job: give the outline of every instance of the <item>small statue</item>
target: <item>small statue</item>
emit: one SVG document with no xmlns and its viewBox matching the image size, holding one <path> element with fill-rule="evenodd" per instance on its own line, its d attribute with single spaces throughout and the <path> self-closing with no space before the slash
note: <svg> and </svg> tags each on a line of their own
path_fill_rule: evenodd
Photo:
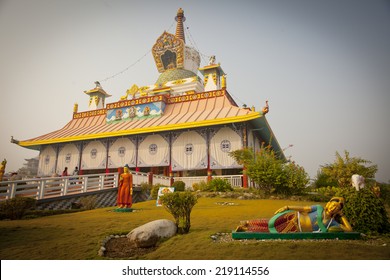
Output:
<svg viewBox="0 0 390 280">
<path fill-rule="evenodd" d="M 352 175 L 351 179 L 352 183 L 352 186 L 358 191 L 364 188 L 365 186 L 365 180 L 363 176 L 357 174 L 353 174 L 355 175 Z"/>
<path fill-rule="evenodd" d="M 380 185 L 379 187 L 377 183 L 374 183 L 376 184 L 372 187 L 372 191 L 377 198 L 381 197 L 380 196 Z"/>
<path fill-rule="evenodd" d="M 133 184 L 133 179 L 132 175 L 129 171 L 129 166 L 126 164 L 124 167 L 124 173 L 120 174 L 118 189 L 117 204 L 119 208 L 131 208 L 132 204 Z"/>
<path fill-rule="evenodd" d="M 5 159 L 1 162 L 0 169 L 0 183 L 3 179 L 3 177 L 4 175 L 7 162 L 7 160 Z"/>
<path fill-rule="evenodd" d="M 215 55 L 214 55 L 210 56 L 210 57 L 208 65 L 214 65 L 215 63 L 215 59 L 216 61 Z"/>
<path fill-rule="evenodd" d="M 285 206 L 276 211 L 274 216 L 270 219 L 263 219 L 244 221 L 237 227 L 236 231 L 239 232 L 245 231 L 252 232 L 289 233 L 294 232 L 323 232 L 342 231 L 351 232 L 352 228 L 346 217 L 342 214 L 342 209 L 344 205 L 344 199 L 340 197 L 333 197 L 326 205 L 324 209 L 321 205 L 303 206 Z"/>
<path fill-rule="evenodd" d="M 101 85 L 99 81 L 95 81 L 94 84 L 95 82 L 95 88 L 99 88 L 102 89 Z"/>
<path fill-rule="evenodd" d="M 266 115 L 269 111 L 268 99 L 267 101 L 266 99 L 266 106 L 262 108 L 262 111 L 263 115 Z"/>
</svg>

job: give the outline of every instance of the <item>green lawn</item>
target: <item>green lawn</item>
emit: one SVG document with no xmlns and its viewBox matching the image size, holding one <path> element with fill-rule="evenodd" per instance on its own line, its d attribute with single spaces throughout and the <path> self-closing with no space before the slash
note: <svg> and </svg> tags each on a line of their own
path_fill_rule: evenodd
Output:
<svg viewBox="0 0 390 280">
<path fill-rule="evenodd" d="M 332 240 L 312 241 L 308 240 L 292 241 L 254 241 L 214 242 L 209 236 L 218 232 L 231 232 L 241 220 L 251 219 L 271 216 L 275 210 L 285 205 L 309 205 L 314 203 L 300 201 L 296 202 L 281 200 L 243 200 L 216 198 L 199 198 L 198 202 L 192 212 L 190 233 L 185 235 L 178 235 L 160 244 L 155 251 L 143 256 L 142 259 L 166 260 L 173 259 L 265 259 L 272 260 L 295 259 L 318 259 L 322 260 L 333 259 L 339 260 L 348 259 L 390 259 L 390 238 L 383 236 L 375 239 L 361 240 Z M 45 217 L 28 220 L 8 221 L 0 221 L 0 259 L 5 260 L 40 259 L 49 260 L 54 259 L 68 260 L 107 259 L 98 255 L 98 251 L 104 238 L 112 234 L 126 234 L 136 227 L 156 219 L 172 219 L 171 215 L 162 207 L 155 207 L 155 201 L 148 201 L 132 205 L 137 211 L 130 213 L 121 213 L 113 212 L 113 208 L 102 208 L 89 211 Z M 232 206 L 222 205 L 217 202 L 234 202 Z"/>
</svg>

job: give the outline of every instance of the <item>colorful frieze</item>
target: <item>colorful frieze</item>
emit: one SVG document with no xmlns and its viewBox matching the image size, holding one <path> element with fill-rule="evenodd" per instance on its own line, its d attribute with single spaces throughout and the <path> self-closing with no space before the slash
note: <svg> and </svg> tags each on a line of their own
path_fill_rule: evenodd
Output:
<svg viewBox="0 0 390 280">
<path fill-rule="evenodd" d="M 96 116 L 103 115 L 107 114 L 106 113 L 106 109 L 97 109 L 99 110 L 84 111 L 86 112 L 73 113 L 73 119 L 77 119 Z"/>
<path fill-rule="evenodd" d="M 107 109 L 106 122 L 111 123 L 121 121 L 130 121 L 136 119 L 141 119 L 157 117 L 161 116 L 164 111 L 165 107 L 165 103 L 161 101 L 157 102 L 154 102 L 135 105 L 130 104 L 130 106 L 120 107 L 111 109 Z"/>
<path fill-rule="evenodd" d="M 217 90 L 215 91 L 211 91 L 199 93 L 192 93 L 184 95 L 179 96 L 171 97 L 168 99 L 169 103 L 174 103 L 190 101 L 198 100 L 202 99 L 213 98 L 223 96 L 225 95 L 225 90 Z"/>
</svg>

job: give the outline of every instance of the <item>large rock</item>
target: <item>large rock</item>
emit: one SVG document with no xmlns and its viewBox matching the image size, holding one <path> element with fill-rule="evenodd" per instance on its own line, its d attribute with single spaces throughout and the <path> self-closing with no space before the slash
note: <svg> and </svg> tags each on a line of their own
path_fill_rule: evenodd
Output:
<svg viewBox="0 0 390 280">
<path fill-rule="evenodd" d="M 165 219 L 159 219 L 161 220 L 156 220 L 143 225 L 132 230 L 127 236 L 131 241 L 135 242 L 136 245 L 141 248 L 146 248 L 155 246 L 158 241 L 163 238 L 169 238 L 175 235 L 177 231 L 177 226 L 173 221 Z"/>
</svg>

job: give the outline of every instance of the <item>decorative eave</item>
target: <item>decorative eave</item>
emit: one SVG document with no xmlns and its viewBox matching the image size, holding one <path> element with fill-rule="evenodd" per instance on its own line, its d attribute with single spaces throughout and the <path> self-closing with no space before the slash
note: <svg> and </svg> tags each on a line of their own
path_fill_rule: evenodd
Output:
<svg viewBox="0 0 390 280">
<path fill-rule="evenodd" d="M 258 118 L 261 118 L 261 114 L 258 112 L 254 112 L 247 115 L 235 117 L 231 117 L 219 119 L 206 120 L 197 122 L 191 122 L 161 126 L 155 126 L 136 129 L 132 129 L 116 131 L 105 132 L 94 134 L 79 135 L 75 136 L 56 138 L 51 139 L 47 140 L 29 141 L 19 141 L 18 145 L 23 147 L 35 149 L 39 146 L 43 145 L 79 141 L 114 137 L 127 136 L 131 135 L 151 133 L 188 129 L 196 127 L 201 127 L 221 125 L 235 123 L 244 122 L 254 120 Z"/>
<path fill-rule="evenodd" d="M 102 89 L 102 88 L 97 87 L 90 90 L 86 91 L 84 91 L 85 94 L 90 95 L 94 93 L 100 93 L 106 97 L 110 97 L 113 96 L 109 94 Z"/>
<path fill-rule="evenodd" d="M 204 74 L 207 70 L 217 69 L 215 70 L 219 71 L 220 76 L 221 75 L 225 75 L 226 74 L 222 69 L 220 65 L 220 63 L 216 64 L 213 64 L 209 65 L 199 68 L 199 70 L 202 74 L 203 76 Z"/>
<path fill-rule="evenodd" d="M 287 160 L 284 154 L 283 150 L 279 144 L 264 114 L 260 113 L 258 113 L 262 116 L 259 118 L 255 118 L 251 120 L 250 121 L 250 125 L 251 124 L 253 128 L 253 132 L 258 134 L 265 141 L 267 145 L 270 145 L 275 152 L 278 157 L 283 160 Z"/>
</svg>

